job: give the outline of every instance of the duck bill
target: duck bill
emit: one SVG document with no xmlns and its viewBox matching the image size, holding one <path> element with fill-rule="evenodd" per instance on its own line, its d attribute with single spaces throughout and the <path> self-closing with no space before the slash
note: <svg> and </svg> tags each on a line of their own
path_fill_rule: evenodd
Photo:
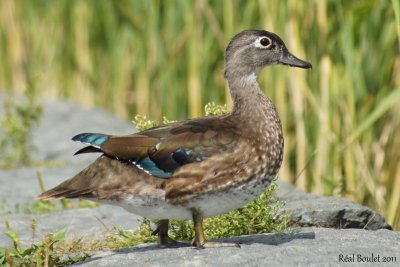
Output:
<svg viewBox="0 0 400 267">
<path fill-rule="evenodd" d="M 312 64 L 306 61 L 300 59 L 295 56 L 288 51 L 286 51 L 288 50 L 284 51 L 282 57 L 279 62 L 284 65 L 288 65 L 293 67 L 306 68 L 304 69 L 312 68 Z"/>
</svg>

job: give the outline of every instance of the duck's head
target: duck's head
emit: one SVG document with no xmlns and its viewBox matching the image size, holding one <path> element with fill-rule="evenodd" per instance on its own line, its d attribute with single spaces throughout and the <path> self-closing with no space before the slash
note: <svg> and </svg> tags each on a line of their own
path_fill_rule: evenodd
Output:
<svg viewBox="0 0 400 267">
<path fill-rule="evenodd" d="M 265 66 L 275 64 L 280 64 L 302 68 L 311 68 L 312 66 L 309 62 L 299 59 L 289 52 L 281 38 L 277 34 L 262 30 L 245 30 L 233 37 L 226 50 L 225 55 L 225 77 L 229 78 L 230 75 L 239 75 L 244 76 L 251 75 L 256 73 Z"/>
</svg>

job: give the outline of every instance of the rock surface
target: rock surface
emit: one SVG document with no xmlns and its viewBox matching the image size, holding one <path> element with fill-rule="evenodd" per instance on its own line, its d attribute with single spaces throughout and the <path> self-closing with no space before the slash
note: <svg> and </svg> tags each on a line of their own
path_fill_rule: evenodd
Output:
<svg viewBox="0 0 400 267">
<path fill-rule="evenodd" d="M 68 209 L 55 213 L 49 213 L 41 215 L 29 214 L 12 214 L 5 216 L 0 219 L 0 247 L 8 247 L 12 246 L 12 241 L 3 233 L 7 231 L 5 224 L 5 220 L 9 220 L 8 221 L 12 230 L 17 230 L 22 247 L 27 247 L 38 241 L 43 240 L 44 236 L 62 229 L 66 229 L 65 235 L 67 240 L 77 240 L 81 238 L 85 242 L 91 240 L 100 240 L 115 227 L 126 229 L 136 229 L 140 224 L 141 217 L 135 215 L 127 212 L 118 207 L 104 205 L 99 207 L 91 208 Z M 34 235 L 31 228 L 32 220 L 36 221 L 36 229 Z"/>
<path fill-rule="evenodd" d="M 33 134 L 34 145 L 39 149 L 35 159 L 39 161 L 54 160 L 70 164 L 79 163 L 77 164 L 89 163 L 99 155 L 85 155 L 82 157 L 71 157 L 75 152 L 82 148 L 82 144 L 72 141 L 71 138 L 77 134 L 85 132 L 99 132 L 111 134 L 125 135 L 133 133 L 137 131 L 132 123 L 115 118 L 109 113 L 103 110 L 97 109 L 86 109 L 74 103 L 57 101 L 43 101 L 44 110 L 40 124 Z"/>
<path fill-rule="evenodd" d="M 154 244 L 148 244 L 129 249 L 95 253 L 84 262 L 73 265 L 75 266 L 158 266 L 236 266 L 347 266 L 348 263 L 339 259 L 351 261 L 354 255 L 354 263 L 349 266 L 400 266 L 400 233 L 387 230 L 370 231 L 358 229 L 350 229 L 301 228 L 290 234 L 264 234 L 238 237 L 225 239 L 225 241 L 241 243 L 241 248 L 220 248 L 199 250 L 186 247 L 167 249 L 160 249 Z M 393 262 L 384 263 L 384 258 Z M 367 262 L 373 258 L 376 262 Z"/>
<path fill-rule="evenodd" d="M 52 160 L 57 162 L 57 166 L 48 167 L 23 168 L 14 170 L 0 171 L 0 203 L 3 203 L 0 212 L 0 247 L 8 247 L 13 244 L 5 234 L 5 221 L 8 220 L 13 230 L 18 230 L 23 247 L 43 238 L 45 234 L 54 232 L 67 227 L 66 238 L 84 237 L 87 241 L 103 237 L 107 230 L 117 226 L 132 230 L 138 226 L 140 217 L 131 214 L 120 208 L 106 205 L 94 208 L 64 210 L 59 212 L 40 215 L 30 214 L 22 214 L 23 207 L 41 192 L 36 174 L 39 172 L 47 189 L 76 174 L 98 155 L 82 155 L 73 158 L 72 154 L 83 146 L 70 141 L 71 136 L 81 132 L 106 132 L 114 134 L 130 134 L 136 130 L 130 122 L 122 121 L 101 110 L 90 110 L 82 108 L 73 103 L 44 101 L 44 115 L 40 125 L 33 133 L 34 143 L 39 148 L 35 158 L 40 161 Z M 80 266 L 133 266 L 137 265 L 166 266 L 237 266 L 278 265 L 289 266 L 294 264 L 303 265 L 345 265 L 339 261 L 339 254 L 348 255 L 359 254 L 366 258 L 373 253 L 381 258 L 385 256 L 396 257 L 397 266 L 400 261 L 400 239 L 399 232 L 385 230 L 371 231 L 356 229 L 340 230 L 320 228 L 298 228 L 294 234 L 271 234 L 237 237 L 228 240 L 242 243 L 242 249 L 227 248 L 200 250 L 184 247 L 173 249 L 159 249 L 153 244 L 142 245 L 131 249 L 108 252 L 97 252 Z M 324 197 L 305 193 L 286 183 L 278 182 L 280 187 L 277 197 L 287 202 L 283 211 L 288 213 L 293 225 L 345 228 L 390 229 L 383 217 L 368 208 L 338 197 Z M 31 224 L 32 219 L 36 220 L 37 230 L 32 238 Z"/>
<path fill-rule="evenodd" d="M 280 187 L 276 195 L 286 203 L 282 211 L 289 215 L 291 224 L 295 226 L 312 226 L 334 228 L 355 228 L 372 230 L 383 229 L 391 229 L 391 227 L 380 214 L 364 206 L 355 203 L 349 200 L 340 197 L 326 196 L 319 196 L 301 191 L 292 185 L 282 182 L 277 182 Z"/>
</svg>

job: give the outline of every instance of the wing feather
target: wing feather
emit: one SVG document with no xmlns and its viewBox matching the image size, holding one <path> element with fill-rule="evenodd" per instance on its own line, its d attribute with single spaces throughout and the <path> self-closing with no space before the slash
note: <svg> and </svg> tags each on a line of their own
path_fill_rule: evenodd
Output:
<svg viewBox="0 0 400 267">
<path fill-rule="evenodd" d="M 107 155 L 111 156 L 120 160 L 128 161 L 154 176 L 162 178 L 168 178 L 172 176 L 174 172 L 182 166 L 187 164 L 204 161 L 216 154 L 225 152 L 232 149 L 234 145 L 234 136 L 237 135 L 236 127 L 217 117 L 210 117 L 190 121 L 169 124 L 147 130 L 136 134 L 125 136 L 111 136 L 107 135 L 84 133 L 72 139 L 91 145 L 77 152 L 78 153 L 102 152 Z"/>
</svg>

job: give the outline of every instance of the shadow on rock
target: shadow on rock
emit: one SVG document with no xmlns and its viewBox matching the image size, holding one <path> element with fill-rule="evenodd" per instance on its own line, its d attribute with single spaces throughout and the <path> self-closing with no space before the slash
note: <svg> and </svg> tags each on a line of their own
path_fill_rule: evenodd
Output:
<svg viewBox="0 0 400 267">
<path fill-rule="evenodd" d="M 287 233 L 262 234 L 242 236 L 224 239 L 220 239 L 219 241 L 233 242 L 238 243 L 242 245 L 250 245 L 256 243 L 268 245 L 280 245 L 284 243 L 290 242 L 297 239 L 315 239 L 315 232 L 303 232 L 293 231 L 295 232 Z"/>
<path fill-rule="evenodd" d="M 287 233 L 261 234 L 218 239 L 213 241 L 236 243 L 242 245 L 242 249 L 246 249 L 246 246 L 249 246 L 253 244 L 260 244 L 278 246 L 282 244 L 290 242 L 294 240 L 301 239 L 315 239 L 315 234 L 313 231 L 307 232 L 303 232 L 293 231 L 295 232 Z M 126 255 L 134 253 L 143 253 L 151 251 L 159 251 L 171 253 L 175 250 L 179 250 L 187 248 L 194 252 L 198 250 L 193 247 L 188 243 L 179 242 L 175 247 L 169 248 L 161 248 L 156 244 L 142 244 L 135 247 L 131 248 L 116 250 L 112 251 L 111 254 L 116 255 Z M 81 264 L 91 262 L 103 259 L 104 256 L 95 256 L 89 259 L 88 259 Z M 210 248 L 203 251 L 221 249 L 225 250 L 230 249 L 241 249 L 239 248 Z M 79 262 L 76 266 L 80 266 Z"/>
</svg>

